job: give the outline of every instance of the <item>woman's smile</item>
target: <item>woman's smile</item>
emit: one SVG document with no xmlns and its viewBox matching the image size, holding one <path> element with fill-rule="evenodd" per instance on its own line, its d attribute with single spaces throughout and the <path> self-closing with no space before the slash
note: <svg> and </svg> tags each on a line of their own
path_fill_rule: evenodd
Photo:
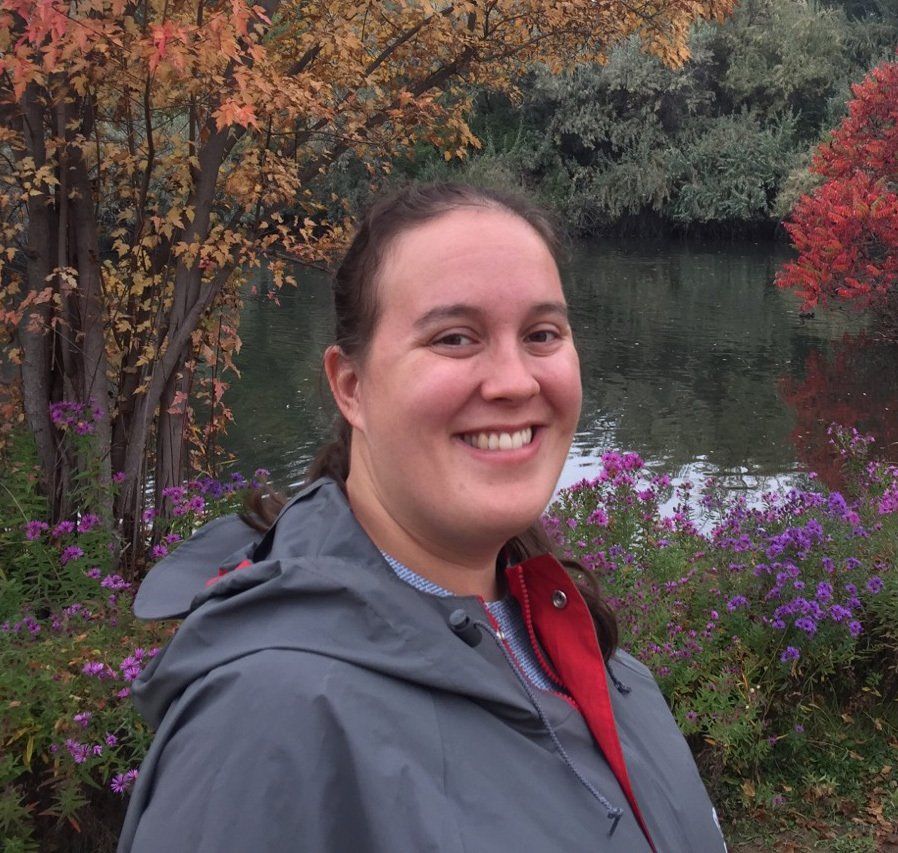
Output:
<svg viewBox="0 0 898 853">
<path fill-rule="evenodd" d="M 505 451 L 518 450 L 531 444 L 533 437 L 534 429 L 531 425 L 520 429 L 496 430 L 482 430 L 465 433 L 460 436 L 465 443 L 476 449 L 487 451 Z"/>
</svg>

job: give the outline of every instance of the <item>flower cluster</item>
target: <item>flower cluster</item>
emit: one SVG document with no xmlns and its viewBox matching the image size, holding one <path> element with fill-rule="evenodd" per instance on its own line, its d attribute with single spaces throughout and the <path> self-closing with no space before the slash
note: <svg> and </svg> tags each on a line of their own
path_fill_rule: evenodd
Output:
<svg viewBox="0 0 898 853">
<path fill-rule="evenodd" d="M 867 460 L 870 441 L 859 433 L 832 430 L 832 440 L 842 458 L 858 472 L 849 492 L 823 491 L 811 477 L 808 486 L 767 493 L 751 505 L 743 496 L 726 496 L 714 480 L 702 484 L 697 495 L 691 482 L 676 485 L 648 470 L 636 454 L 606 454 L 604 468 L 597 477 L 562 492 L 543 522 L 564 553 L 598 574 L 602 591 L 617 615 L 622 647 L 641 659 L 655 672 L 684 731 L 715 745 L 715 760 L 724 762 L 734 777 L 760 765 L 770 752 L 809 750 L 808 739 L 794 740 L 810 709 L 827 701 L 852 703 L 867 683 L 872 698 L 880 673 L 898 650 L 893 613 L 898 597 L 898 575 L 893 564 L 898 512 L 883 513 L 898 492 L 898 468 Z M 826 676 L 838 671 L 838 681 Z"/>
<path fill-rule="evenodd" d="M 102 409 L 92 400 L 86 403 L 81 403 L 73 401 L 58 401 L 50 404 L 49 409 L 50 418 L 54 425 L 61 430 L 66 431 L 70 430 L 79 435 L 93 434 L 96 429 L 96 423 L 102 416 Z"/>
</svg>

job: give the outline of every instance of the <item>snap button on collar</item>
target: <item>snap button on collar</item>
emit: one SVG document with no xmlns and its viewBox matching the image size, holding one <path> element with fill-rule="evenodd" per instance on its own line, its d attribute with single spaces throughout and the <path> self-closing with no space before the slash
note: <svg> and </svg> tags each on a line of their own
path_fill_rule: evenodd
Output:
<svg viewBox="0 0 898 853">
<path fill-rule="evenodd" d="M 555 590 L 552 595 L 552 602 L 555 608 L 562 609 L 566 607 L 567 603 L 567 595 L 561 590 Z"/>
</svg>

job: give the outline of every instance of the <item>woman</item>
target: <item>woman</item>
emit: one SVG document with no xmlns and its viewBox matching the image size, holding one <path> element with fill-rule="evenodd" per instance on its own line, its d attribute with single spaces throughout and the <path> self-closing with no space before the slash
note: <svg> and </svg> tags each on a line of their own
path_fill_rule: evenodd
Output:
<svg viewBox="0 0 898 853">
<path fill-rule="evenodd" d="M 616 649 L 615 619 L 590 584 L 590 574 L 573 569 L 577 584 L 553 556 L 538 521 L 552 494 L 576 428 L 581 402 L 579 368 L 555 257 L 557 241 L 546 218 L 519 198 L 464 185 L 414 186 L 372 208 L 335 276 L 336 342 L 325 353 L 324 368 L 341 416 L 338 437 L 314 461 L 306 489 L 281 508 L 271 500 L 256 503 L 257 520 L 219 519 L 151 571 L 134 605 L 142 618 L 186 617 L 176 636 L 134 685 L 135 701 L 157 734 L 139 775 L 120 844 L 121 851 L 643 851 L 718 851 L 726 848 L 688 748 L 646 668 Z"/>
</svg>

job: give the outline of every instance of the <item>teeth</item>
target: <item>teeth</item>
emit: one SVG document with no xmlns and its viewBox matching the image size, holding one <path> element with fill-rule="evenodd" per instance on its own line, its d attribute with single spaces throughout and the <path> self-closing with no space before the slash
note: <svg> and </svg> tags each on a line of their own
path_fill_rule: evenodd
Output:
<svg viewBox="0 0 898 853">
<path fill-rule="evenodd" d="M 483 450 L 509 450 L 518 449 L 531 443 L 533 435 L 532 427 L 512 433 L 503 432 L 499 433 L 474 433 L 462 435 L 463 440 L 472 447 Z"/>
</svg>

